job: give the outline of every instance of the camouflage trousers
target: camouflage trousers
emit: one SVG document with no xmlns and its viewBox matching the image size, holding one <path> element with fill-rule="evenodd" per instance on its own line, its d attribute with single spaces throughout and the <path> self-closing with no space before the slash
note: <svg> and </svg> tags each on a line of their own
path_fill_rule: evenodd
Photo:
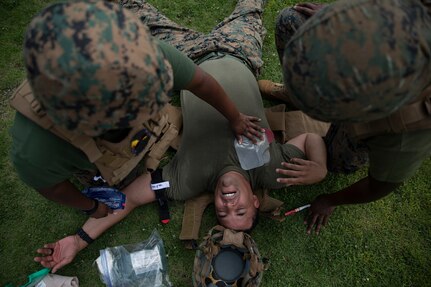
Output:
<svg viewBox="0 0 431 287">
<path fill-rule="evenodd" d="M 216 52 L 227 53 L 243 60 L 249 67 L 256 77 L 258 75 L 263 63 L 262 58 L 262 48 L 263 40 L 266 30 L 262 24 L 263 0 L 239 0 L 232 14 L 216 25 L 210 33 L 206 34 L 181 26 L 169 19 L 151 5 L 144 0 L 125 0 L 120 2 L 122 6 L 131 10 L 139 17 L 142 22 L 148 26 L 152 35 L 159 39 L 168 43 L 187 55 L 190 58 L 195 61 L 212 52 Z"/>
<path fill-rule="evenodd" d="M 365 143 L 357 140 L 350 136 L 348 125 L 336 124 L 332 124 L 324 139 L 327 150 L 327 167 L 329 171 L 334 172 L 350 173 L 355 171 L 368 162 L 368 152 Z M 302 14 L 289 7 L 281 11 L 276 20 L 275 37 L 275 42 L 279 58 L 281 64 L 283 61 L 284 49 L 286 45 L 298 29 L 307 21 L 309 17 Z"/>
</svg>

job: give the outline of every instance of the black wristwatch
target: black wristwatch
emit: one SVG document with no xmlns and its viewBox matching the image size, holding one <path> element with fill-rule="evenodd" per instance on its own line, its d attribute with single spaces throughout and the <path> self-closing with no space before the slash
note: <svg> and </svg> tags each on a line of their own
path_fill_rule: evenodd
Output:
<svg viewBox="0 0 431 287">
<path fill-rule="evenodd" d="M 85 210 L 81 210 L 83 213 L 89 216 L 93 214 L 97 211 L 99 205 L 99 201 L 95 200 L 97 199 L 91 199 L 94 201 L 94 205 L 91 209 Z"/>
<path fill-rule="evenodd" d="M 88 244 L 92 244 L 90 243 L 94 242 L 94 238 L 93 240 L 82 228 L 79 228 L 76 233 L 78 236 Z"/>
</svg>

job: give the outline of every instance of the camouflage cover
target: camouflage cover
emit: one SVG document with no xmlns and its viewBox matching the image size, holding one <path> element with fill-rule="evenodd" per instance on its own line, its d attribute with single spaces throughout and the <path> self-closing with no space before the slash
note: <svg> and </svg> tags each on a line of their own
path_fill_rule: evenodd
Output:
<svg viewBox="0 0 431 287">
<path fill-rule="evenodd" d="M 284 48 L 283 68 L 285 85 L 295 105 L 314 118 L 325 121 L 338 122 L 354 122 L 369 121 L 385 117 L 416 98 L 431 81 L 430 49 L 431 45 L 431 18 L 425 5 L 430 1 L 407 0 L 403 1 L 381 0 L 356 0 L 354 1 L 339 1 L 327 6 L 306 21 L 297 30 Z M 304 19 L 294 19 L 293 12 L 289 14 L 290 19 L 282 18 L 285 23 L 302 24 Z"/>
<path fill-rule="evenodd" d="M 193 281 L 193 287 L 217 286 L 236 287 L 255 287 L 259 286 L 263 276 L 263 272 L 268 266 L 267 258 L 262 258 L 255 242 L 248 233 L 241 232 L 237 232 L 218 225 L 212 228 L 199 246 L 194 260 Z M 243 260 L 247 261 L 247 263 L 242 276 L 236 280 L 228 282 L 218 278 L 217 274 L 214 269 L 213 260 L 221 250 L 221 248 L 230 247 L 240 251 L 243 255 Z"/>
<path fill-rule="evenodd" d="M 108 130 L 127 128 L 138 116 L 149 118 L 156 114 L 168 100 L 173 84 L 172 69 L 146 27 L 133 13 L 115 4 L 102 1 L 74 1 L 72 2 L 52 4 L 43 10 L 32 20 L 25 35 L 24 56 L 27 73 L 35 98 L 41 103 L 43 108 L 54 123 L 71 131 L 75 131 L 91 136 L 97 136 Z"/>
</svg>

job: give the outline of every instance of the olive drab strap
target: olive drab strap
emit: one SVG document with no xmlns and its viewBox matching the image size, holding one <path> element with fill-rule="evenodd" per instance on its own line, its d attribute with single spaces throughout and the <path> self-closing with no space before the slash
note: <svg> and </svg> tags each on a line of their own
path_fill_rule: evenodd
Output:
<svg viewBox="0 0 431 287">
<path fill-rule="evenodd" d="M 419 130 L 431 129 L 431 86 L 423 91 L 418 100 L 408 105 L 404 106 L 386 118 L 364 123 L 358 123 L 350 124 L 349 130 L 354 139 L 363 139 L 375 135 L 391 133 L 401 133 Z"/>
<path fill-rule="evenodd" d="M 122 180 L 136 167 L 139 162 L 143 159 L 147 169 L 151 170 L 155 170 L 159 164 L 162 157 L 171 144 L 175 140 L 182 125 L 182 117 L 178 108 L 167 105 L 161 110 L 155 119 L 139 122 L 134 126 L 128 136 L 119 143 L 112 143 L 98 138 L 94 138 L 76 133 L 71 132 L 56 125 L 51 121 L 43 110 L 38 102 L 34 97 L 29 83 L 25 80 L 16 90 L 12 96 L 10 102 L 12 107 L 31 120 L 40 126 L 67 141 L 84 152 L 90 161 L 96 165 L 102 176 L 111 186 L 117 184 Z M 143 141 L 142 147 L 138 152 L 134 153 L 134 141 L 137 134 L 141 136 L 137 142 Z"/>
</svg>

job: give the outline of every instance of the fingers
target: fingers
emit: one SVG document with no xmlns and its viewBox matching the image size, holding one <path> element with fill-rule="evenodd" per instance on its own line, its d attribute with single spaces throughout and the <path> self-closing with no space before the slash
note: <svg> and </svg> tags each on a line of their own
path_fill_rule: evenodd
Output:
<svg viewBox="0 0 431 287">
<path fill-rule="evenodd" d="M 55 262 L 54 261 L 40 260 L 36 260 L 40 258 L 41 257 L 37 257 L 33 259 L 35 260 L 33 261 L 39 262 L 43 267 L 48 268 L 53 268 L 51 267 L 55 266 Z"/>
<path fill-rule="evenodd" d="M 311 3 L 299 3 L 301 4 L 296 4 L 293 8 L 294 10 L 307 16 L 311 16 L 313 15 L 319 10 L 320 6 L 319 4 Z"/>
<path fill-rule="evenodd" d="M 285 162 L 282 162 L 281 165 L 288 169 L 278 169 L 281 171 L 286 171 L 286 172 L 290 170 L 293 171 L 301 171 L 305 170 L 305 166 L 297 164 Z"/>
<path fill-rule="evenodd" d="M 312 219 L 311 222 L 305 221 L 305 224 L 309 224 L 307 226 L 306 232 L 307 234 L 311 234 L 311 231 L 317 220 L 319 216 L 320 215 L 314 214 L 309 215 L 313 218 Z"/>
<path fill-rule="evenodd" d="M 249 128 L 248 127 L 247 132 L 252 135 L 254 139 L 257 138 L 261 140 L 263 140 L 263 133 L 259 127 L 257 128 Z"/>
<path fill-rule="evenodd" d="M 260 118 L 252 116 L 247 116 L 248 119 L 252 122 L 259 122 L 262 120 Z"/>
<path fill-rule="evenodd" d="M 243 140 L 241 135 L 237 135 L 235 136 L 238 143 L 241 144 L 242 144 Z"/>
<path fill-rule="evenodd" d="M 318 235 L 320 233 L 322 226 L 326 226 L 328 222 L 329 216 L 322 215 L 316 214 L 310 214 L 305 217 L 304 222 L 307 226 L 306 232 L 307 234 L 311 234 L 312 231 L 314 226 L 315 226 L 315 234 Z M 308 218 L 310 218 L 311 216 L 312 219 L 309 223 Z"/>
<path fill-rule="evenodd" d="M 306 7 L 296 6 L 295 5 L 294 10 L 297 10 L 295 11 L 299 12 L 307 16 L 309 16 L 313 14 L 313 10 L 309 8 Z"/>
<path fill-rule="evenodd" d="M 67 259 L 64 259 L 58 263 L 54 265 L 51 272 L 54 273 L 59 269 L 68 264 L 72 261 L 70 258 L 65 258 Z"/>
<path fill-rule="evenodd" d="M 54 251 L 54 249 L 52 248 L 40 248 L 36 250 L 38 251 L 37 252 L 41 254 L 42 255 L 52 255 Z"/>
<path fill-rule="evenodd" d="M 318 235 L 320 231 L 322 224 L 322 216 L 319 216 L 317 220 L 316 219 L 316 223 L 315 234 Z"/>
</svg>

